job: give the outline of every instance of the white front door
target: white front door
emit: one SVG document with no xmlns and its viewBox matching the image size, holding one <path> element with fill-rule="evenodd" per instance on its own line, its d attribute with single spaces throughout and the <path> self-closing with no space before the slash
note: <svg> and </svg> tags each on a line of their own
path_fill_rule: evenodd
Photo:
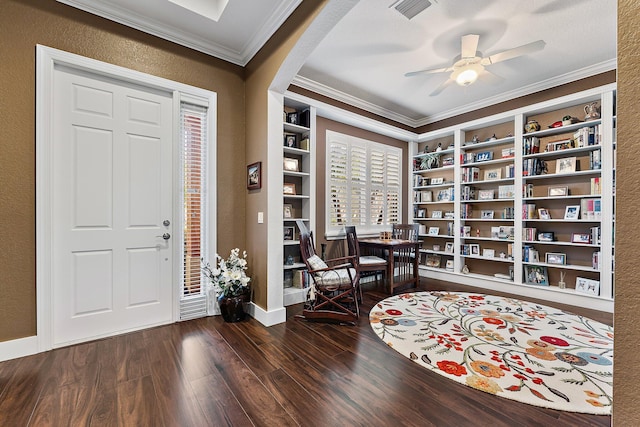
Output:
<svg viewBox="0 0 640 427">
<path fill-rule="evenodd" d="M 52 148 L 52 291 L 52 345 L 56 347 L 165 323 L 172 321 L 172 178 L 172 101 L 171 94 L 56 65 L 54 73 Z"/>
</svg>

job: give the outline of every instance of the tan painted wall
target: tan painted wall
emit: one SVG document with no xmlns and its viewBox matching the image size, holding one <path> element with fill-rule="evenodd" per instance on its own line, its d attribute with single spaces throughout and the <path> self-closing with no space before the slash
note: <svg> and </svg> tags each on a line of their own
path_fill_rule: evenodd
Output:
<svg viewBox="0 0 640 427">
<path fill-rule="evenodd" d="M 269 148 L 267 142 L 267 99 L 268 91 L 281 65 L 299 38 L 326 2 L 318 0 L 303 2 L 292 15 L 246 67 L 246 164 L 261 161 L 263 166 L 262 175 L 262 189 L 248 192 L 246 199 L 246 220 L 245 225 L 248 238 L 246 244 L 248 257 L 251 261 L 251 272 L 254 303 L 268 311 L 267 290 L 267 225 L 269 221 L 267 217 L 267 197 L 282 197 L 281 193 L 269 195 L 267 189 L 267 152 Z M 264 224 L 257 223 L 257 212 L 265 212 Z M 281 149 L 280 143 L 276 149 Z"/>
<path fill-rule="evenodd" d="M 640 264 L 637 259 L 639 231 L 638 223 L 640 176 L 638 172 L 638 159 L 640 159 L 640 148 L 637 125 L 640 121 L 640 111 L 638 104 L 640 97 L 640 77 L 637 72 L 640 67 L 640 46 L 638 42 L 640 35 L 638 20 L 640 13 L 640 3 L 636 0 L 619 0 L 618 5 L 618 85 L 617 108 L 618 123 L 617 136 L 618 145 L 617 160 L 617 172 L 616 253 L 615 309 L 614 318 L 615 337 L 614 346 L 614 401 L 613 424 L 617 426 L 640 426 L 640 408 L 637 397 L 637 389 L 640 382 L 640 352 L 638 348 L 640 337 L 638 322 L 640 315 L 640 294 L 638 284 L 640 276 Z"/>
<path fill-rule="evenodd" d="M 0 342 L 36 334 L 35 255 L 35 45 L 40 44 L 214 91 L 218 94 L 218 182 L 220 190 L 218 201 L 218 250 L 224 253 L 236 246 L 243 246 L 245 241 L 245 197 L 229 197 L 233 194 L 245 195 L 244 100 L 243 68 L 239 67 L 61 4 L 53 0 L 0 0 L 0 34 L 2 58 L 0 62 L 0 155 L 3 161 L 0 170 L 0 313 Z"/>
</svg>

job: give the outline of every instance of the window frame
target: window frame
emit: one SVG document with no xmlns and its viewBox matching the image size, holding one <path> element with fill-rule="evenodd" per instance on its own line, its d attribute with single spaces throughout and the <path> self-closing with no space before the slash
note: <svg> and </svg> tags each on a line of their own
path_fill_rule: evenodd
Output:
<svg viewBox="0 0 640 427">
<path fill-rule="evenodd" d="M 389 230 L 392 223 L 401 223 L 403 200 L 403 152 L 402 148 L 333 131 L 327 130 L 325 150 L 326 157 L 325 174 L 325 237 L 329 240 L 344 237 L 344 225 L 354 225 L 358 227 L 358 235 L 367 237 L 377 235 L 380 231 Z M 375 224 L 373 220 L 372 203 L 372 193 L 377 190 L 382 190 L 381 211 L 384 221 L 380 224 Z M 333 160 L 336 146 L 344 146 L 346 158 L 342 164 L 334 167 Z M 348 200 L 344 203 L 336 204 L 333 197 L 333 187 L 340 187 Z M 358 184 L 363 180 L 354 180 L 353 163 L 364 163 L 358 171 L 364 170 L 364 184 Z M 347 219 L 338 225 L 334 223 L 336 215 L 333 209 L 343 209 Z M 363 196 L 360 208 L 352 206 L 358 189 Z M 348 174 L 345 180 L 333 178 L 333 172 Z M 373 169 L 377 172 L 377 184 L 373 183 L 372 174 Z M 395 204 L 389 204 L 390 194 L 396 200 Z M 396 174 L 388 175 L 390 168 L 396 170 Z M 390 178 L 395 181 L 396 185 L 390 185 Z M 390 220 L 390 210 L 395 212 Z M 375 158 L 377 163 L 371 162 Z M 353 222 L 354 218 L 360 219 Z"/>
</svg>

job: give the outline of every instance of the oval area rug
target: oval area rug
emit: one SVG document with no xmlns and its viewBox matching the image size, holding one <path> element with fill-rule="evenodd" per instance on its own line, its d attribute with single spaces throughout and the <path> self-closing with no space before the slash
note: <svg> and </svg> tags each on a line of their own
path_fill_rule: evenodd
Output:
<svg viewBox="0 0 640 427">
<path fill-rule="evenodd" d="M 554 308 L 520 300 L 488 295 L 457 292 L 417 292 L 392 296 L 378 303 L 370 312 L 370 323 L 375 333 L 389 346 L 415 362 L 445 377 L 482 391 L 529 404 L 566 411 L 605 415 L 611 415 L 613 367 L 613 328 L 599 322 Z"/>
</svg>

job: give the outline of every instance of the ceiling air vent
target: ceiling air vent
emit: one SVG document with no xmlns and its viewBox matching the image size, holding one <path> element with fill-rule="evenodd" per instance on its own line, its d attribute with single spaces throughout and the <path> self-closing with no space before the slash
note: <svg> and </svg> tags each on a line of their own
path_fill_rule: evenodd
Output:
<svg viewBox="0 0 640 427">
<path fill-rule="evenodd" d="M 397 0 L 388 7 L 393 7 L 404 16 L 409 19 L 411 19 L 430 6 L 431 6 L 431 2 L 428 0 Z"/>
</svg>

